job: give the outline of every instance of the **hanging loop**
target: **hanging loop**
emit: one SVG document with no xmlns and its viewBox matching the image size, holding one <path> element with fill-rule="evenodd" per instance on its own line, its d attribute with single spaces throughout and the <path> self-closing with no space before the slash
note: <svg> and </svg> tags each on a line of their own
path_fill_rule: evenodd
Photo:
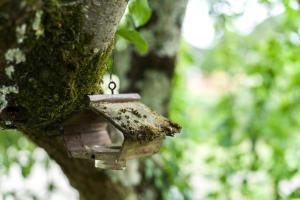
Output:
<svg viewBox="0 0 300 200">
<path fill-rule="evenodd" d="M 114 94 L 114 90 L 116 89 L 116 83 L 115 82 L 111 80 L 112 81 L 110 81 L 108 86 L 111 91 L 111 94 Z"/>
<path fill-rule="evenodd" d="M 114 90 L 116 89 L 116 84 L 112 79 L 112 70 L 113 70 L 111 65 L 110 69 L 107 64 L 106 66 L 107 67 L 107 71 L 109 72 L 109 77 L 110 81 L 108 85 L 108 87 L 111 91 L 111 94 L 114 94 Z"/>
</svg>

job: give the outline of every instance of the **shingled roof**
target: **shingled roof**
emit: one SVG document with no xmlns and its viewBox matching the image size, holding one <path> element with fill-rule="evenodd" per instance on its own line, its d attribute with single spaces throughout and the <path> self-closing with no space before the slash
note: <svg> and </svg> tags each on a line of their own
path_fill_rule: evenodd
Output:
<svg viewBox="0 0 300 200">
<path fill-rule="evenodd" d="M 121 131 L 122 131 L 125 137 L 134 140 L 147 141 L 152 140 L 157 137 L 166 136 L 174 136 L 175 133 L 179 133 L 181 128 L 178 124 L 173 123 L 166 118 L 154 111 L 149 108 L 139 101 L 141 97 L 137 94 L 116 94 L 114 95 L 93 95 L 89 96 L 89 108 L 95 112 L 101 115 L 114 125 Z"/>
</svg>

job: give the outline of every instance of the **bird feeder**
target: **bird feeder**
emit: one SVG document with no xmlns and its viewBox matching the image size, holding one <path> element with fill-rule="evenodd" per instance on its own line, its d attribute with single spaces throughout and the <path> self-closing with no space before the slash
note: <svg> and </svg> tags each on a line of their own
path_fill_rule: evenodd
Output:
<svg viewBox="0 0 300 200">
<path fill-rule="evenodd" d="M 79 112 L 74 114 L 63 124 L 64 130 L 64 138 L 66 146 L 70 156 L 76 158 L 95 160 L 95 167 L 106 169 L 124 169 L 126 166 L 126 161 L 130 159 L 134 159 L 153 154 L 158 152 L 165 136 L 172 136 L 176 133 L 180 132 L 180 126 L 171 122 L 164 117 L 153 111 L 141 102 L 139 94 L 106 94 L 104 95 L 92 95 L 88 96 L 88 102 L 86 108 Z"/>
</svg>

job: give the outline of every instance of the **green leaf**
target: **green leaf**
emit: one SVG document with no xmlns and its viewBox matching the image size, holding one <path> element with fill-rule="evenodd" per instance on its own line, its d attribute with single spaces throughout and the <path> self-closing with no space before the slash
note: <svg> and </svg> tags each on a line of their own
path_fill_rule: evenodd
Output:
<svg viewBox="0 0 300 200">
<path fill-rule="evenodd" d="M 141 53 L 147 53 L 148 49 L 148 45 L 144 38 L 143 38 L 139 32 L 135 30 L 127 29 L 124 27 L 120 27 L 117 32 L 118 36 L 119 35 L 130 42 L 134 44 L 135 48 Z"/>
<path fill-rule="evenodd" d="M 25 166 L 21 166 L 21 172 L 23 177 L 26 178 L 30 175 L 32 169 L 32 165 L 27 165 Z"/>
<path fill-rule="evenodd" d="M 56 187 L 55 183 L 51 182 L 49 182 L 48 185 L 48 191 L 50 192 L 54 192 L 52 191 L 56 190 Z"/>
<path fill-rule="evenodd" d="M 151 9 L 148 4 L 148 0 L 131 0 L 128 6 L 128 9 L 129 13 L 132 17 L 134 23 L 136 27 L 139 27 L 143 25 L 150 19 L 151 15 Z"/>
</svg>

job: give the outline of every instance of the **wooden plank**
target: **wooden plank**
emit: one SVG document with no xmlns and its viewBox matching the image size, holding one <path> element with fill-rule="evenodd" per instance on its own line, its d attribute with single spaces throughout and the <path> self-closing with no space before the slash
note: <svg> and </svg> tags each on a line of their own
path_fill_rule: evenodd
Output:
<svg viewBox="0 0 300 200">
<path fill-rule="evenodd" d="M 159 152 L 160 148 L 161 145 L 164 138 L 163 136 L 150 141 L 144 142 L 138 141 L 134 141 L 126 140 L 123 145 L 122 148 L 121 152 L 120 159 L 128 160 L 135 159 L 146 156 L 152 155 Z"/>
<path fill-rule="evenodd" d="M 104 146 L 100 148 L 95 149 L 88 146 L 84 146 L 83 148 L 77 149 L 73 149 L 70 151 L 69 152 L 71 156 L 71 157 L 84 159 L 95 160 L 103 160 L 107 161 L 118 160 L 120 153 L 120 149 L 107 147 Z"/>
<path fill-rule="evenodd" d="M 88 97 L 90 102 L 121 102 L 136 101 L 141 99 L 140 95 L 136 93 L 131 93 L 129 94 L 111 94 L 93 95 L 88 95 Z"/>
<path fill-rule="evenodd" d="M 107 161 L 99 160 L 95 160 L 95 167 L 98 168 L 104 169 L 119 170 L 124 170 L 126 167 L 126 161 L 124 160 L 115 160 Z"/>
</svg>

